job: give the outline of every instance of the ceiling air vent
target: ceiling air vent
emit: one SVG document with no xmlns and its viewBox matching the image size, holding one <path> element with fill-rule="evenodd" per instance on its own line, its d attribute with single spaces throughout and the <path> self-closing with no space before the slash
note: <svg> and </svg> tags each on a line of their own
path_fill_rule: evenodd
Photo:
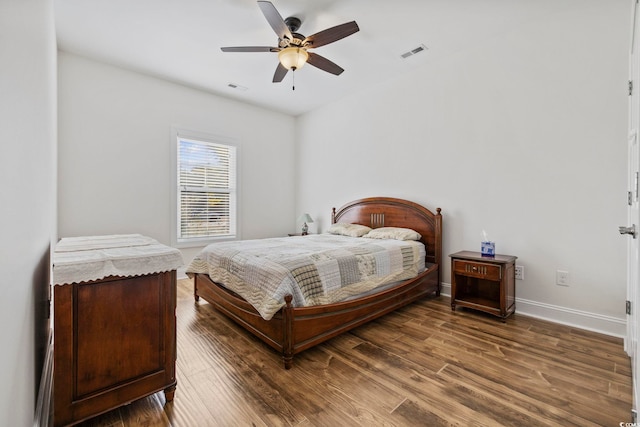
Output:
<svg viewBox="0 0 640 427">
<path fill-rule="evenodd" d="M 427 50 L 427 47 L 423 44 L 422 44 L 417 47 L 409 51 L 402 54 L 401 56 L 404 60 L 405 59 L 412 56 Z"/>
<path fill-rule="evenodd" d="M 234 83 L 228 83 L 228 87 L 241 91 L 245 91 L 249 88 L 242 86 L 238 85 Z"/>
</svg>

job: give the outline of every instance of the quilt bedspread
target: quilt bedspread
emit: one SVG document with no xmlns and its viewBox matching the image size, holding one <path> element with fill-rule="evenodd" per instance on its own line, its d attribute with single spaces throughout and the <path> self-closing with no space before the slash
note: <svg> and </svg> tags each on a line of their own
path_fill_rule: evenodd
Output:
<svg viewBox="0 0 640 427">
<path fill-rule="evenodd" d="M 186 270 L 187 274 L 201 273 L 208 274 L 213 281 L 235 292 L 251 303 L 265 320 L 269 320 L 285 304 L 284 296 L 290 293 L 293 297 L 293 306 L 298 307 L 335 303 L 372 290 L 379 286 L 414 277 L 425 269 L 425 248 L 421 242 L 380 239 L 357 238 L 326 234 L 215 243 L 206 247 L 195 257 Z"/>
</svg>

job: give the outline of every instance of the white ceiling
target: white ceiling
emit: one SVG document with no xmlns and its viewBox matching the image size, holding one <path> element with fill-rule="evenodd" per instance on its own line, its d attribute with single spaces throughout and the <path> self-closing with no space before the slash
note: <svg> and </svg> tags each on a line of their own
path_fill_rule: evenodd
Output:
<svg viewBox="0 0 640 427">
<path fill-rule="evenodd" d="M 277 63 L 277 53 L 222 53 L 221 46 L 277 46 L 277 38 L 254 0 L 53 0 L 59 49 L 125 68 L 148 74 L 221 95 L 295 115 L 312 110 L 352 92 L 364 89 L 461 50 L 468 49 L 494 37 L 507 37 L 510 32 L 525 24 L 543 25 L 546 16 L 589 5 L 589 0 L 271 0 L 283 17 L 296 16 L 303 21 L 298 32 L 307 36 L 327 28 L 354 20 L 359 24 L 360 32 L 317 49 L 317 53 L 333 61 L 346 70 L 338 77 L 308 65 L 294 73 L 296 91 L 292 91 L 292 72 L 288 73 L 282 83 L 271 83 Z M 400 55 L 423 44 L 429 49 L 405 60 Z M 245 91 L 229 88 L 230 83 L 246 87 Z"/>
</svg>

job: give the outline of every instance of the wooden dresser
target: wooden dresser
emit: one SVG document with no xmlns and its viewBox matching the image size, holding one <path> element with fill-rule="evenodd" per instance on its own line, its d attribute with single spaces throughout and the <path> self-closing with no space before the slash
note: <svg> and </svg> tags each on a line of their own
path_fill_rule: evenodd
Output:
<svg viewBox="0 0 640 427">
<path fill-rule="evenodd" d="M 149 247 L 139 243 L 150 241 L 142 236 L 133 238 L 134 246 L 112 247 L 126 244 L 128 235 L 114 237 L 115 243 L 98 242 L 109 247 L 95 250 L 95 244 L 71 244 L 63 239 L 60 243 L 71 249 L 84 247 L 89 249 L 54 252 L 54 358 L 53 379 L 54 409 L 53 420 L 55 426 L 71 425 L 164 389 L 167 402 L 172 400 L 176 387 L 175 369 L 176 351 L 176 268 L 183 262 L 179 251 L 153 242 Z M 109 274 L 96 280 L 79 280 L 84 273 L 89 278 Z M 94 259 L 103 259 L 103 264 L 96 263 Z M 140 274 L 134 273 L 137 262 Z"/>
</svg>

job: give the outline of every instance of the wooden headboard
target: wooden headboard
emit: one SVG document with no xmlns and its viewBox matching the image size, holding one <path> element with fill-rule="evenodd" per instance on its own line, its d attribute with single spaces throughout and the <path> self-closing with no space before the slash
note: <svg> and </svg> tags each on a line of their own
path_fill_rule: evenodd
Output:
<svg viewBox="0 0 640 427">
<path fill-rule="evenodd" d="M 332 223 L 338 222 L 359 224 L 368 226 L 372 228 L 387 227 L 399 227 L 410 228 L 418 232 L 422 236 L 421 241 L 426 245 L 426 262 L 441 264 L 442 260 L 442 220 L 441 209 L 437 208 L 435 214 L 425 207 L 406 200 L 386 197 L 373 197 L 356 200 L 346 204 L 339 209 L 333 208 L 332 213 Z"/>
</svg>

